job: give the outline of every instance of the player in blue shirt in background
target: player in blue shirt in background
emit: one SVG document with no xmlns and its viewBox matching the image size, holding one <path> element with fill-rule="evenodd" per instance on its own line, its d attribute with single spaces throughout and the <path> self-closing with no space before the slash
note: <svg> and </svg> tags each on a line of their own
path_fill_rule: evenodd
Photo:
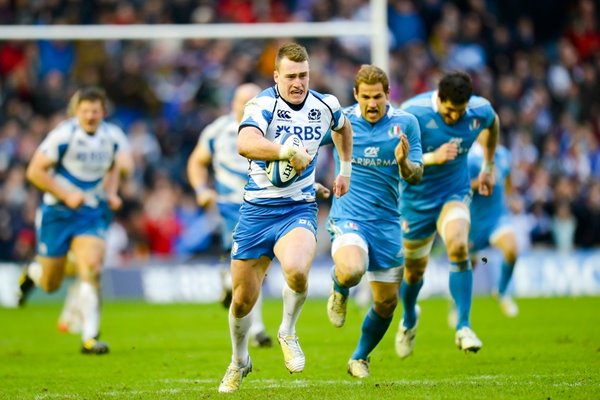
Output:
<svg viewBox="0 0 600 400">
<path fill-rule="evenodd" d="M 420 94 L 403 103 L 402 108 L 417 117 L 421 130 L 421 139 L 425 169 L 421 182 L 417 186 L 402 182 L 403 188 L 401 209 L 403 220 L 405 267 L 400 294 L 405 308 L 396 338 L 396 352 L 402 359 L 413 353 L 418 319 L 416 304 L 418 294 L 423 284 L 423 278 L 436 231 L 445 243 L 450 264 L 449 284 L 451 295 L 457 307 L 458 321 L 456 326 L 455 343 L 460 350 L 476 352 L 482 347 L 482 343 L 470 327 L 470 312 L 472 300 L 472 270 L 468 250 L 468 240 L 470 224 L 469 202 L 470 198 L 470 180 L 466 154 L 477 139 L 481 143 L 484 161 L 478 176 L 480 195 L 491 195 L 494 184 L 494 157 L 499 131 L 499 120 L 488 100 L 472 95 L 472 84 L 470 76 L 463 72 L 452 72 L 444 75 L 438 85 L 438 90 Z"/>
<path fill-rule="evenodd" d="M 365 272 L 369 281 L 374 301 L 364 320 L 358 346 L 348 362 L 348 371 L 353 377 L 363 378 L 369 376 L 369 355 L 383 337 L 391 322 L 398 300 L 398 292 L 402 278 L 403 253 L 399 206 L 401 179 L 408 184 L 418 183 L 423 172 L 420 130 L 417 120 L 413 115 L 394 108 L 388 101 L 389 81 L 384 71 L 374 65 L 364 65 L 357 73 L 354 86 L 354 97 L 358 103 L 343 110 L 354 131 L 352 159 L 353 167 L 352 189 L 344 197 L 334 198 L 328 222 L 328 228 L 332 242 L 332 256 L 335 264 L 332 270 L 333 289 L 327 305 L 327 312 L 330 322 L 340 328 L 345 322 L 347 301 L 350 288 L 358 284 Z M 334 151 L 335 161 L 339 165 L 339 155 Z"/>
<path fill-rule="evenodd" d="M 505 195 L 510 192 L 510 176 L 511 158 L 508 149 L 501 145 L 497 148 L 495 158 L 495 186 L 491 196 L 482 196 L 477 192 L 479 183 L 477 177 L 483 163 L 483 150 L 479 144 L 475 143 L 468 155 L 468 160 L 473 196 L 470 207 L 471 219 L 478 222 L 471 227 L 469 239 L 471 246 L 470 250 L 473 254 L 491 245 L 499 249 L 503 255 L 503 259 L 497 293 L 499 304 L 502 311 L 507 317 L 515 317 L 518 313 L 518 306 L 507 292 L 513 273 L 518 254 L 518 248 L 515 234 L 509 224 L 508 217 L 509 213 Z M 477 258 L 473 256 L 472 261 Z"/>
</svg>

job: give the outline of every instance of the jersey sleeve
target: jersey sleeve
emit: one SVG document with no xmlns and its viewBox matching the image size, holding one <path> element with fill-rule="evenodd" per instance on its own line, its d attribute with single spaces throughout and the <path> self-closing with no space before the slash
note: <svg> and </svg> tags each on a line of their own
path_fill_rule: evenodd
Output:
<svg viewBox="0 0 600 400">
<path fill-rule="evenodd" d="M 268 125 L 272 121 L 275 104 L 275 98 L 267 95 L 261 95 L 263 92 L 249 101 L 244 108 L 244 113 L 239 128 L 240 129 L 247 126 L 251 126 L 260 130 L 264 136 L 267 131 Z"/>
<path fill-rule="evenodd" d="M 410 114 L 407 114 L 407 120 L 408 122 L 405 129 L 405 133 L 407 137 L 410 147 L 408 158 L 411 162 L 423 164 L 422 156 L 421 133 L 419 125 L 416 117 Z"/>
<path fill-rule="evenodd" d="M 110 128 L 111 135 L 117 146 L 116 153 L 128 152 L 132 151 L 130 146 L 126 135 L 121 128 L 111 123 Z"/>
<path fill-rule="evenodd" d="M 341 129 L 346 123 L 346 118 L 342 110 L 341 106 L 336 96 L 330 95 L 326 95 L 323 100 L 331 110 L 333 118 L 331 128 L 336 131 Z"/>
<path fill-rule="evenodd" d="M 217 121 L 214 121 L 203 129 L 200 135 L 198 140 L 198 144 L 202 147 L 206 149 L 212 154 L 214 153 L 214 144 L 217 131 L 215 125 Z"/>
<path fill-rule="evenodd" d="M 73 123 L 68 122 L 64 122 L 48 133 L 48 134 L 41 143 L 37 151 L 39 151 L 54 162 L 58 162 L 61 153 L 65 152 L 68 146 L 74 127 Z"/>
</svg>

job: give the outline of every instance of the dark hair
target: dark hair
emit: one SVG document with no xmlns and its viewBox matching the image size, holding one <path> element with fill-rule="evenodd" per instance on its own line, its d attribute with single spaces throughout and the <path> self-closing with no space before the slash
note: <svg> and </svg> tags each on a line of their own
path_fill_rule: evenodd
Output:
<svg viewBox="0 0 600 400">
<path fill-rule="evenodd" d="M 85 100 L 90 101 L 100 101 L 104 106 L 107 99 L 106 92 L 102 89 L 98 87 L 86 87 L 78 90 L 78 94 L 77 103 L 78 104 Z"/>
<path fill-rule="evenodd" d="M 448 100 L 454 104 L 464 104 L 468 102 L 472 94 L 472 82 L 471 78 L 467 73 L 460 71 L 455 71 L 444 75 L 438 85 L 438 95 L 441 101 L 444 102 Z"/>
<path fill-rule="evenodd" d="M 374 85 L 378 83 L 381 83 L 384 91 L 387 95 L 389 92 L 389 82 L 386 74 L 383 70 L 376 66 L 372 65 L 362 65 L 357 74 L 355 78 L 354 88 L 358 94 L 358 88 L 361 83 L 364 83 L 368 85 Z"/>
</svg>

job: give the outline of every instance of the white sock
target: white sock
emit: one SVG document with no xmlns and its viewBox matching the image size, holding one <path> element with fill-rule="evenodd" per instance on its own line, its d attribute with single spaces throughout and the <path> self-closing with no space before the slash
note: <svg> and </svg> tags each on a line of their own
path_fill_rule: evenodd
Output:
<svg viewBox="0 0 600 400">
<path fill-rule="evenodd" d="M 249 357 L 248 346 L 249 331 L 251 323 L 251 313 L 241 318 L 234 317 L 230 307 L 229 314 L 229 324 L 232 347 L 232 362 L 238 366 L 246 366 Z"/>
<path fill-rule="evenodd" d="M 81 282 L 78 278 L 70 285 L 67 291 L 67 295 L 65 299 L 62 311 L 59 318 L 59 321 L 64 321 L 66 322 L 72 319 L 74 315 L 78 314 L 79 296 L 79 291 Z"/>
<path fill-rule="evenodd" d="M 249 336 L 253 337 L 257 334 L 265 330 L 265 326 L 262 317 L 262 291 L 261 291 L 253 308 L 249 315 L 251 319 L 251 325 L 249 331 Z"/>
<path fill-rule="evenodd" d="M 27 269 L 27 274 L 32 281 L 33 281 L 36 286 L 39 286 L 43 272 L 43 267 L 36 261 L 32 261 L 34 262 L 30 263 Z"/>
<path fill-rule="evenodd" d="M 88 282 L 81 281 L 79 293 L 81 311 L 83 319 L 82 339 L 84 342 L 97 336 L 99 332 L 100 314 L 100 309 L 99 290 Z"/>
<path fill-rule="evenodd" d="M 295 335 L 296 331 L 295 327 L 303 305 L 307 296 L 307 291 L 298 293 L 289 288 L 287 284 L 285 284 L 282 292 L 283 302 L 283 316 L 279 331 L 283 336 Z"/>
</svg>

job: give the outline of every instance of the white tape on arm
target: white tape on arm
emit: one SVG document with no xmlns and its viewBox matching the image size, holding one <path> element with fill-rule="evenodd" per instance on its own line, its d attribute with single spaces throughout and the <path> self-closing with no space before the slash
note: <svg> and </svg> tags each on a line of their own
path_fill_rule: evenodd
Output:
<svg viewBox="0 0 600 400">
<path fill-rule="evenodd" d="M 287 160 L 291 159 L 296 153 L 298 149 L 293 146 L 287 145 L 281 145 L 279 152 L 279 159 L 282 160 Z"/>
<path fill-rule="evenodd" d="M 340 169 L 339 174 L 342 176 L 346 177 L 350 177 L 351 176 L 352 168 L 352 163 L 349 161 L 341 161 L 340 164 Z"/>
</svg>

